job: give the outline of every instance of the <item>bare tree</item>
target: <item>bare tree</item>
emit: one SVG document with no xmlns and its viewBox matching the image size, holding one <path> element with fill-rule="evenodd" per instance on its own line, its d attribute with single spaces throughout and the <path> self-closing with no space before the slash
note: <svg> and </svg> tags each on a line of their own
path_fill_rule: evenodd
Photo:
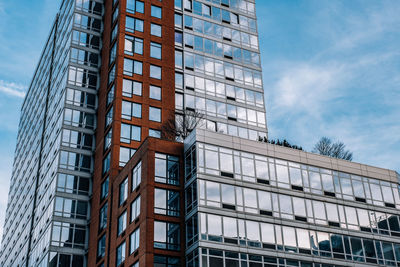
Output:
<svg viewBox="0 0 400 267">
<path fill-rule="evenodd" d="M 331 139 L 327 137 L 322 137 L 315 145 L 313 151 L 311 152 L 315 153 L 341 159 L 352 161 L 353 157 L 353 153 L 348 150 L 345 150 L 345 146 L 346 147 L 344 143 L 339 141 L 335 143 L 333 143 Z"/>
<path fill-rule="evenodd" d="M 203 123 L 204 114 L 194 111 L 186 109 L 182 114 L 177 114 L 174 119 L 169 119 L 162 125 L 162 129 L 163 137 L 170 140 L 179 140 L 183 141 L 195 128 Z"/>
</svg>

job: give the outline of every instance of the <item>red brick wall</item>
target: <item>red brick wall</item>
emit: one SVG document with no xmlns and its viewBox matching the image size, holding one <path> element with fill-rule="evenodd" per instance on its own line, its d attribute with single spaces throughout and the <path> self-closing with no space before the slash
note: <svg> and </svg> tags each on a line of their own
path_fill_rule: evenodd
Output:
<svg viewBox="0 0 400 267">
<path fill-rule="evenodd" d="M 142 127 L 141 134 L 141 140 L 145 140 L 148 135 L 148 128 L 161 129 L 161 123 L 148 121 L 148 110 L 150 105 L 162 109 L 162 122 L 174 117 L 175 103 L 175 85 L 174 80 L 175 76 L 174 51 L 174 1 L 159 1 L 155 0 L 145 1 L 145 14 L 136 13 L 131 16 L 144 20 L 144 33 L 137 32 L 133 35 L 144 39 L 144 55 L 124 56 L 124 46 L 126 7 L 126 0 L 119 0 L 119 17 L 117 21 L 119 27 L 117 57 L 116 62 L 115 95 L 113 105 L 114 113 L 113 122 L 105 131 L 105 116 L 110 107 L 106 107 L 107 92 L 112 85 L 108 86 L 108 73 L 112 66 L 109 66 L 110 38 L 112 28 L 111 23 L 112 12 L 116 9 L 111 6 L 113 1 L 105 1 L 105 6 L 102 59 L 100 87 L 98 97 L 98 110 L 96 140 L 95 162 L 93 182 L 93 193 L 91 203 L 91 215 L 88 260 L 88 266 L 98 266 L 103 260 L 97 261 L 97 247 L 98 239 L 105 233 L 107 234 L 106 247 L 105 266 L 115 266 L 116 223 L 118 216 L 114 217 L 120 210 L 111 203 L 117 198 L 113 192 L 118 189 L 113 187 L 114 181 L 121 170 L 119 162 L 121 115 L 122 100 L 125 99 L 142 104 L 142 119 L 133 118 L 131 122 L 125 121 L 123 122 L 134 124 Z M 131 99 L 122 96 L 122 82 L 124 77 L 143 82 L 142 96 L 135 96 Z M 108 174 L 110 181 L 108 197 L 100 203 L 101 184 L 108 175 L 102 175 L 103 160 L 108 152 L 111 152 L 111 166 Z M 136 75 L 129 77 L 123 75 L 124 57 L 135 59 L 143 62 L 143 75 Z M 99 209 L 108 201 L 108 227 L 101 232 L 98 231 L 99 225 Z M 162 61 L 150 57 L 150 40 L 162 44 Z M 149 99 L 149 84 L 158 86 L 162 88 L 162 101 Z M 162 80 L 149 79 L 149 73 L 150 64 L 162 66 Z M 162 25 L 162 38 L 150 36 L 150 21 Z M 111 126 L 113 130 L 112 145 L 109 150 L 104 152 L 104 137 Z M 162 20 L 150 16 L 151 4 L 162 6 Z M 145 198 L 153 199 L 152 190 L 150 186 L 142 196 L 142 202 Z M 144 142 L 133 142 L 123 145 L 136 149 Z M 145 260 L 145 254 L 140 251 L 139 256 Z M 150 235 L 151 231 L 146 231 L 147 235 Z M 111 231 L 111 240 L 108 236 Z M 149 253 L 148 260 L 152 259 Z M 142 229 L 146 229 L 145 223 Z"/>
<path fill-rule="evenodd" d="M 140 226 L 140 243 L 138 255 L 133 254 L 128 256 L 125 261 L 125 266 L 130 266 L 139 260 L 141 266 L 153 266 L 153 262 L 154 254 L 174 256 L 181 257 L 182 264 L 184 264 L 184 213 L 182 207 L 184 207 L 183 150 L 183 144 L 148 137 L 134 156 L 128 163 L 118 176 L 114 179 L 113 186 L 112 218 L 114 223 L 111 228 L 111 237 L 117 237 L 117 228 L 116 219 L 127 209 L 127 217 L 130 218 L 131 211 L 129 206 L 140 194 L 141 198 L 141 210 L 138 223 L 133 222 L 128 225 L 124 237 L 115 238 L 111 238 L 110 247 L 110 266 L 114 266 L 116 261 L 116 248 L 125 240 L 129 255 L 129 235 L 133 232 Z M 154 220 L 168 221 L 180 224 L 181 230 L 181 250 L 177 252 L 154 249 L 153 239 L 154 237 Z M 154 178 L 154 174 L 155 170 L 154 165 L 156 152 L 172 155 L 176 156 L 180 158 L 180 186 L 174 186 L 165 184 L 155 183 Z M 181 218 L 173 217 L 154 214 L 154 189 L 156 185 L 159 188 L 169 189 L 181 192 L 180 193 Z M 142 168 L 142 178 L 140 188 L 132 193 L 130 189 L 128 197 L 125 205 L 119 207 L 119 184 L 128 176 L 128 188 L 132 189 L 132 170 L 136 165 L 141 160 Z"/>
</svg>

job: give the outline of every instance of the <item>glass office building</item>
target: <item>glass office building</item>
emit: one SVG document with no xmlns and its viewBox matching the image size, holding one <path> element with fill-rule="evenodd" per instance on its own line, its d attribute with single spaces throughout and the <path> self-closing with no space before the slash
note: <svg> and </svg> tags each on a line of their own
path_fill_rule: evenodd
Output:
<svg viewBox="0 0 400 267">
<path fill-rule="evenodd" d="M 187 266 L 378 266 L 398 266 L 400 258 L 400 230 L 399 223 L 400 213 L 399 182 L 400 177 L 396 172 L 263 143 L 236 138 L 228 138 L 220 134 L 197 130 L 185 142 L 185 196 L 186 252 Z"/>
<path fill-rule="evenodd" d="M 99 86 L 98 68 L 101 63 L 100 56 L 103 5 L 102 1 L 64 0 L 62 4 L 53 25 L 22 106 L 12 175 L 2 241 L 0 261 L 0 266 L 84 266 L 88 241 L 89 200 L 93 167 L 94 134 L 96 127 L 97 90 Z"/>
<path fill-rule="evenodd" d="M 190 267 L 343 266 L 400 266 L 400 225 L 399 175 L 393 171 L 331 158 L 260 142 L 267 134 L 255 0 L 63 0 L 22 107 L 0 259 L 0 266 L 24 266 L 169 267 L 186 266 Z M 197 128 L 185 139 L 172 137 L 165 126 L 172 122 L 189 119 L 193 114 L 201 114 Z"/>
</svg>

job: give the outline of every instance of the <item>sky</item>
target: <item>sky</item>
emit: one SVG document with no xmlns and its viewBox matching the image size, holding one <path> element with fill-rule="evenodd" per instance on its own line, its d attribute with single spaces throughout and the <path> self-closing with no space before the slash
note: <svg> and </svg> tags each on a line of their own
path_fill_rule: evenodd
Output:
<svg viewBox="0 0 400 267">
<path fill-rule="evenodd" d="M 315 143 L 323 136 L 344 142 L 354 155 L 353 161 L 400 171 L 400 0 L 297 0 L 256 0 L 267 114 L 267 121 L 270 138 L 286 139 L 291 143 L 302 146 L 306 151 L 311 151 Z M 0 238 L 1 238 L 13 161 L 20 109 L 25 92 L 28 87 L 60 2 L 59 0 L 42 0 L 38 1 L 26 0 L 14 1 L 0 0 Z"/>
</svg>

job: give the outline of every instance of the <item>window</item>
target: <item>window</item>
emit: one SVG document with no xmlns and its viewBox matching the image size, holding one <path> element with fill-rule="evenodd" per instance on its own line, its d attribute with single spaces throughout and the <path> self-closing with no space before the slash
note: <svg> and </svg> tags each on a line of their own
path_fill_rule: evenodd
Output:
<svg viewBox="0 0 400 267">
<path fill-rule="evenodd" d="M 131 204 L 131 219 L 130 221 L 132 222 L 138 218 L 140 214 L 141 198 L 139 195 Z"/>
<path fill-rule="evenodd" d="M 183 74 L 181 73 L 176 72 L 175 75 L 175 84 L 176 88 L 178 88 L 182 89 L 183 87 Z"/>
<path fill-rule="evenodd" d="M 107 107 L 113 102 L 114 98 L 114 91 L 115 89 L 114 84 L 110 89 L 107 94 Z"/>
<path fill-rule="evenodd" d="M 98 32 L 100 32 L 100 30 L 101 20 L 81 14 L 75 13 L 74 21 L 74 25 L 77 27 L 84 29 L 91 30 Z"/>
<path fill-rule="evenodd" d="M 175 95 L 175 108 L 179 110 L 182 110 L 183 108 L 183 94 L 177 93 Z"/>
<path fill-rule="evenodd" d="M 53 227 L 51 235 L 51 239 L 50 246 L 64 247 L 84 249 L 86 232 L 86 225 L 79 225 L 75 224 L 58 222 L 54 221 L 53 223 Z"/>
<path fill-rule="evenodd" d="M 174 2 L 175 8 L 181 10 L 182 8 L 182 0 L 175 0 Z"/>
<path fill-rule="evenodd" d="M 139 162 L 134 168 L 132 171 L 132 191 L 133 191 L 140 185 L 141 181 L 141 162 Z"/>
<path fill-rule="evenodd" d="M 125 54 L 132 56 L 133 56 L 134 53 L 142 55 L 143 53 L 143 39 L 138 38 L 127 35 L 125 35 Z"/>
<path fill-rule="evenodd" d="M 130 254 L 134 253 L 139 247 L 140 241 L 140 228 L 137 228 L 130 236 Z"/>
<path fill-rule="evenodd" d="M 98 242 L 97 257 L 100 258 L 105 256 L 106 237 L 104 234 L 99 240 Z"/>
<path fill-rule="evenodd" d="M 175 44 L 181 46 L 183 45 L 183 36 L 182 32 L 177 32 L 176 30 L 175 35 Z"/>
<path fill-rule="evenodd" d="M 136 12 L 140 13 L 144 13 L 144 2 L 136 0 L 127 0 L 127 11 L 131 13 L 135 13 Z"/>
<path fill-rule="evenodd" d="M 86 219 L 87 215 L 87 202 L 69 199 L 67 198 L 57 197 L 55 198 L 54 215 L 57 216 L 71 218 Z"/>
<path fill-rule="evenodd" d="M 99 38 L 98 36 L 94 36 L 87 33 L 81 32 L 74 30 L 72 32 L 72 42 L 77 45 L 91 48 L 98 49 L 99 45 Z"/>
<path fill-rule="evenodd" d="M 203 4 L 202 7 L 202 12 L 203 16 L 208 17 L 212 16 L 211 15 L 211 7 L 207 5 Z"/>
<path fill-rule="evenodd" d="M 108 153 L 106 157 L 104 158 L 103 163 L 103 174 L 107 173 L 109 171 L 110 165 L 110 161 L 111 153 Z"/>
<path fill-rule="evenodd" d="M 124 210 L 123 214 L 118 217 L 117 232 L 117 236 L 121 235 L 126 229 L 127 223 L 127 212 L 125 211 Z"/>
<path fill-rule="evenodd" d="M 183 19 L 182 15 L 175 13 L 175 27 L 182 28 L 183 23 Z"/>
<path fill-rule="evenodd" d="M 161 87 L 156 86 L 152 85 L 150 85 L 150 98 L 153 99 L 157 100 L 161 100 Z"/>
<path fill-rule="evenodd" d="M 149 119 L 150 121 L 161 122 L 161 109 L 153 107 L 149 107 Z"/>
<path fill-rule="evenodd" d="M 62 132 L 62 145 L 74 148 L 92 149 L 93 141 L 93 137 L 92 135 L 76 131 L 64 129 Z"/>
<path fill-rule="evenodd" d="M 139 61 L 129 59 L 125 58 L 124 61 L 124 74 L 126 75 L 133 76 L 133 74 L 143 75 L 143 63 Z"/>
<path fill-rule="evenodd" d="M 151 35 L 157 36 L 160 37 L 162 36 L 162 30 L 161 25 L 156 24 L 152 23 L 151 24 Z"/>
<path fill-rule="evenodd" d="M 127 32 L 133 33 L 136 31 L 143 32 L 144 23 L 143 20 L 142 20 L 127 16 L 126 19 L 126 23 L 125 28 Z"/>
<path fill-rule="evenodd" d="M 95 72 L 84 69 L 83 68 L 69 67 L 68 74 L 68 84 L 69 84 L 81 87 L 85 87 L 89 88 L 96 89 L 97 85 L 97 76 Z"/>
<path fill-rule="evenodd" d="M 115 43 L 114 44 L 110 50 L 109 66 L 110 65 L 115 61 L 115 60 L 117 52 L 117 42 Z"/>
<path fill-rule="evenodd" d="M 111 42 L 113 42 L 117 36 L 118 32 L 118 24 L 116 24 L 113 29 L 111 33 Z"/>
<path fill-rule="evenodd" d="M 202 3 L 198 2 L 199 1 L 194 1 L 193 4 L 193 11 L 195 14 L 202 15 Z"/>
<path fill-rule="evenodd" d="M 155 43 L 156 42 L 151 42 L 150 45 L 150 57 L 156 58 L 157 59 L 161 59 L 162 49 L 162 48 L 161 44 Z"/>
<path fill-rule="evenodd" d="M 122 119 L 131 120 L 133 116 L 134 117 L 137 118 L 141 118 L 142 108 L 141 109 L 141 104 L 129 102 L 127 101 L 122 101 L 122 108 L 121 117 Z"/>
<path fill-rule="evenodd" d="M 185 67 L 188 69 L 193 70 L 194 68 L 194 55 L 190 53 L 185 53 L 184 58 Z"/>
<path fill-rule="evenodd" d="M 231 20 L 230 12 L 224 9 L 220 10 L 222 11 L 222 22 L 228 23 L 229 24 Z"/>
<path fill-rule="evenodd" d="M 126 177 L 123 182 L 119 185 L 119 205 L 121 206 L 126 200 L 128 196 L 128 180 Z"/>
<path fill-rule="evenodd" d="M 121 145 L 120 150 L 119 161 L 119 165 L 120 167 L 124 167 L 127 162 L 129 161 L 136 151 L 136 149 L 126 148 L 128 147 L 122 147 Z"/>
<path fill-rule="evenodd" d="M 142 127 L 138 126 L 127 124 L 122 123 L 121 126 L 121 136 L 120 138 L 121 142 L 125 143 L 129 143 L 132 141 L 140 141 L 141 139 L 141 128 Z"/>
<path fill-rule="evenodd" d="M 154 199 L 155 203 L 154 213 L 170 216 L 180 217 L 179 216 L 179 210 L 180 210 L 179 206 L 180 200 L 179 196 L 179 192 L 174 191 L 155 188 L 155 192 L 154 196 L 155 200 Z"/>
<path fill-rule="evenodd" d="M 193 18 L 190 16 L 185 16 L 184 18 L 185 28 L 187 28 L 191 30 L 193 30 Z"/>
<path fill-rule="evenodd" d="M 167 222 L 155 221 L 154 224 L 154 248 L 172 250 L 179 250 L 180 248 L 180 235 L 179 224 L 171 223 Z"/>
<path fill-rule="evenodd" d="M 59 173 L 58 177 L 57 186 L 57 191 L 82 195 L 87 195 L 89 190 L 89 182 L 88 178 L 87 178 Z"/>
<path fill-rule="evenodd" d="M 192 11 L 192 0 L 184 0 L 184 9 L 190 11 Z"/>
<path fill-rule="evenodd" d="M 106 228 L 107 224 L 107 217 L 108 203 L 107 203 L 100 209 L 99 222 L 99 230 L 102 230 Z"/>
<path fill-rule="evenodd" d="M 154 266 L 159 267 L 177 267 L 181 266 L 180 261 L 180 259 L 178 258 L 167 256 L 155 255 L 154 258 Z M 227 264 L 226 266 L 228 266 Z"/>
<path fill-rule="evenodd" d="M 70 57 L 71 55 L 71 62 L 79 64 L 87 65 L 88 66 L 97 67 L 99 58 L 98 54 L 97 54 L 79 49 L 75 48 L 71 48 Z M 116 53 L 116 51 L 115 44 L 113 48 L 110 52 L 110 56 L 112 53 Z"/>
<path fill-rule="evenodd" d="M 149 136 L 157 138 L 161 138 L 161 132 L 159 130 L 149 129 Z"/>
<path fill-rule="evenodd" d="M 125 241 L 120 245 L 119 245 L 117 249 L 116 262 L 117 266 L 121 265 L 125 260 L 126 249 L 126 245 Z"/>
<path fill-rule="evenodd" d="M 110 148 L 112 140 L 112 127 L 107 133 L 105 137 L 104 144 L 104 151 L 105 151 Z"/>
<path fill-rule="evenodd" d="M 183 68 L 183 52 L 178 50 L 176 50 L 175 53 L 175 67 L 181 69 Z"/>
<path fill-rule="evenodd" d="M 141 96 L 142 94 L 142 83 L 140 82 L 124 79 L 123 82 L 123 90 L 122 95 L 126 97 L 131 97 L 134 95 Z"/>
<path fill-rule="evenodd" d="M 160 18 L 161 20 L 162 16 L 162 8 L 157 6 L 152 5 L 151 8 L 151 16 L 153 17 Z"/>
<path fill-rule="evenodd" d="M 150 77 L 156 79 L 161 80 L 161 75 L 162 77 L 161 71 L 161 67 L 153 65 L 150 65 Z"/>
<path fill-rule="evenodd" d="M 158 153 L 156 153 L 155 164 L 155 181 L 161 183 L 165 183 L 169 184 L 178 185 L 179 183 L 179 158 L 174 156 L 167 155 Z"/>
<path fill-rule="evenodd" d="M 102 200 L 108 196 L 109 184 L 109 179 L 108 176 L 102 184 L 101 187 L 101 200 Z"/>
<path fill-rule="evenodd" d="M 107 111 L 106 117 L 105 128 L 106 128 L 112 123 L 113 117 L 113 108 L 112 106 L 108 112 Z"/>
</svg>

